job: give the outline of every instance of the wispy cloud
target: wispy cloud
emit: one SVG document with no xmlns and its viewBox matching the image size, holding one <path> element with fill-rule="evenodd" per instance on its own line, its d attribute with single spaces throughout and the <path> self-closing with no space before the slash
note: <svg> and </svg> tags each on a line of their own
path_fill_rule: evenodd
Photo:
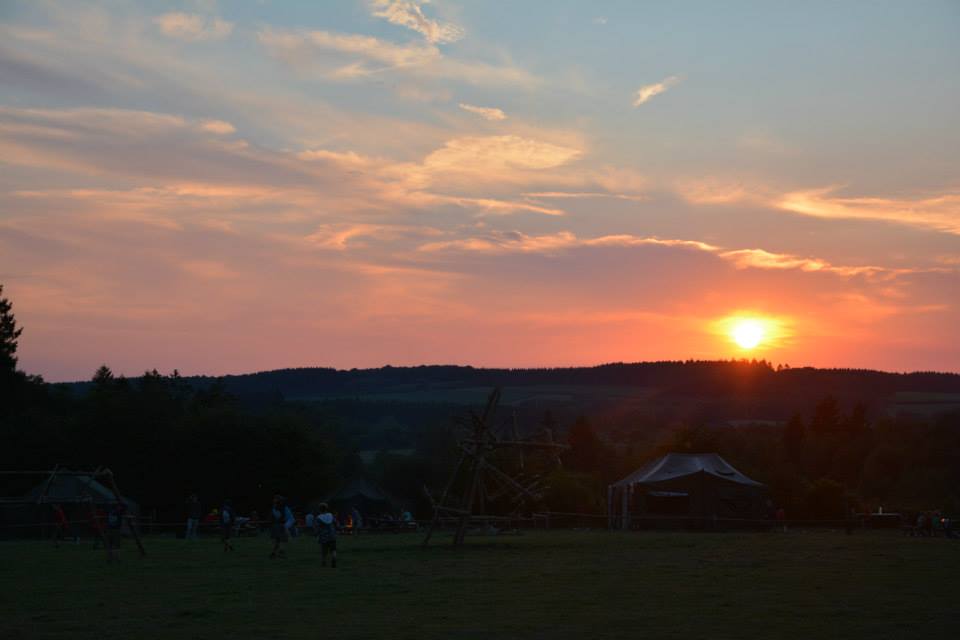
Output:
<svg viewBox="0 0 960 640">
<path fill-rule="evenodd" d="M 384 170 L 412 190 L 436 188 L 465 195 L 474 194 L 480 198 L 490 198 L 492 189 L 499 192 L 509 191 L 519 185 L 524 185 L 528 189 L 541 182 L 557 179 L 556 173 L 547 170 L 557 169 L 572 162 L 582 155 L 582 151 L 577 148 L 510 134 L 499 136 L 466 136 L 449 139 L 439 148 L 431 152 L 418 163 L 400 163 Z"/>
<path fill-rule="evenodd" d="M 402 73 L 423 78 L 451 80 L 478 85 L 512 85 L 531 86 L 537 84 L 537 77 L 509 63 L 489 63 L 476 60 L 463 60 L 443 55 L 436 45 L 430 42 L 397 44 L 371 36 L 323 31 L 308 31 L 265 28 L 258 32 L 258 39 L 270 55 L 298 70 L 317 72 L 328 80 L 351 80 L 380 77 L 383 73 Z"/>
<path fill-rule="evenodd" d="M 365 223 L 332 223 L 321 226 L 305 238 L 306 241 L 319 247 L 340 250 L 346 250 L 349 242 L 357 238 L 368 237 L 394 232 L 393 228 L 382 225 Z"/>
<path fill-rule="evenodd" d="M 258 39 L 273 55 L 296 66 L 311 62 L 315 59 L 314 54 L 318 52 L 329 52 L 347 54 L 384 65 L 388 68 L 399 68 L 424 65 L 440 59 L 440 52 L 434 45 L 408 44 L 399 45 L 370 36 L 338 33 L 320 30 L 312 31 L 284 31 L 267 28 L 258 32 Z M 376 71 L 357 62 L 336 69 L 342 76 L 365 75 Z"/>
<path fill-rule="evenodd" d="M 577 247 L 632 246 L 652 245 L 687 248 L 710 252 L 716 252 L 717 248 L 705 243 L 690 240 L 662 239 L 654 237 L 643 237 L 626 234 L 601 236 L 592 238 L 580 238 L 570 231 L 561 231 L 553 234 L 531 235 L 516 231 L 510 232 L 494 232 L 474 237 L 427 243 L 420 247 L 420 251 L 430 252 L 454 250 L 471 251 L 485 253 L 552 253 Z"/>
<path fill-rule="evenodd" d="M 507 118 L 506 114 L 499 108 L 483 107 L 468 104 L 460 102 L 459 107 L 464 110 L 477 115 L 486 120 L 491 121 L 501 121 Z"/>
<path fill-rule="evenodd" d="M 864 276 L 886 278 L 919 273 L 954 273 L 950 268 L 913 269 L 863 265 L 852 266 L 836 265 L 824 259 L 772 252 L 757 248 L 745 249 L 728 249 L 700 241 L 695 240 L 619 234 L 582 238 L 569 231 L 561 231 L 553 234 L 529 235 L 518 231 L 508 232 L 494 232 L 472 237 L 429 242 L 419 247 L 421 252 L 462 251 L 485 253 L 536 253 L 553 254 L 559 251 L 588 247 L 627 247 L 658 246 L 692 250 L 713 255 L 740 269 L 787 270 L 828 273 L 844 277 Z"/>
<path fill-rule="evenodd" d="M 202 130 L 213 133 L 223 135 L 228 135 L 234 133 L 236 130 L 234 126 L 228 122 L 214 119 L 215 120 L 207 120 L 200 123 L 199 126 Z"/>
<path fill-rule="evenodd" d="M 240 274 L 222 262 L 209 260 L 188 260 L 180 264 L 183 270 L 193 276 L 205 279 L 214 280 L 220 280 L 237 278 Z"/>
<path fill-rule="evenodd" d="M 839 188 L 835 186 L 788 191 L 769 184 L 712 178 L 682 180 L 675 183 L 674 188 L 686 200 L 695 204 L 727 205 L 737 203 L 748 203 L 773 209 L 822 219 L 883 221 L 960 235 L 960 194 L 954 190 L 912 199 L 871 196 L 847 197 L 835 195 Z"/>
<path fill-rule="evenodd" d="M 581 199 L 604 198 L 638 201 L 647 200 L 646 196 L 635 194 L 631 194 L 604 192 L 576 192 L 555 191 L 551 192 L 531 192 L 522 194 L 526 197 L 537 199 Z"/>
<path fill-rule="evenodd" d="M 918 227 L 923 227 L 960 235 L 960 194 L 948 193 L 932 197 L 909 200 L 877 197 L 840 197 L 832 195 L 837 188 L 831 187 L 822 189 L 788 192 L 774 202 L 777 207 L 787 211 L 820 218 L 863 219 L 893 222 Z"/>
<path fill-rule="evenodd" d="M 188 41 L 196 41 L 217 40 L 225 38 L 231 34 L 234 28 L 233 24 L 218 17 L 178 12 L 171 12 L 155 17 L 154 21 L 161 33 L 172 38 Z"/>
<path fill-rule="evenodd" d="M 711 204 L 718 205 L 755 200 L 762 202 L 768 198 L 770 194 L 764 194 L 764 189 L 736 180 L 707 177 L 694 179 L 682 179 L 674 182 L 673 189 L 683 198 L 687 201 L 696 204 Z"/>
<path fill-rule="evenodd" d="M 449 23 L 443 23 L 425 16 L 422 7 L 426 2 L 418 2 L 414 0 L 373 0 L 372 7 L 374 16 L 386 19 L 391 23 L 405 27 L 421 34 L 428 43 L 435 44 L 441 44 L 454 42 L 464 37 L 464 31 L 460 26 Z"/>
<path fill-rule="evenodd" d="M 665 92 L 670 88 L 678 84 L 682 79 L 678 76 L 670 76 L 659 82 L 642 86 L 636 91 L 633 102 L 633 107 L 638 107 L 644 104 L 656 96 Z"/>
<path fill-rule="evenodd" d="M 556 167 L 568 163 L 582 154 L 578 149 L 514 135 L 501 136 L 470 136 L 451 139 L 445 143 L 444 147 L 433 152 L 426 157 L 424 165 L 436 170 L 462 170 L 471 172 L 507 169 L 544 169 Z"/>
<path fill-rule="evenodd" d="M 871 276 L 881 275 L 892 276 L 931 270 L 900 268 L 891 268 L 871 265 L 851 266 L 835 265 L 823 259 L 797 256 L 795 255 L 769 252 L 762 249 L 754 248 L 752 249 L 740 249 L 717 252 L 720 257 L 733 263 L 740 268 L 778 269 L 779 270 L 798 270 L 808 272 L 817 272 L 832 273 L 843 276 L 858 276 L 862 275 Z"/>
</svg>

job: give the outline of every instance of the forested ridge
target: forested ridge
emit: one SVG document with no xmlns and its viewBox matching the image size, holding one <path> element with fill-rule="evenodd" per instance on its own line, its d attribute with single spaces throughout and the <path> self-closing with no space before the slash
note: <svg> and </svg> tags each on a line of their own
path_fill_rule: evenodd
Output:
<svg viewBox="0 0 960 640">
<path fill-rule="evenodd" d="M 187 493 L 198 491 L 209 503 L 231 496 L 242 509 L 262 508 L 276 490 L 301 503 L 324 496 L 357 472 L 376 479 L 400 501 L 424 515 L 427 507 L 422 488 L 441 486 L 454 459 L 457 433 L 452 419 L 477 405 L 494 385 L 506 389 L 498 420 L 515 417 L 526 432 L 549 432 L 570 445 L 559 468 L 552 469 L 545 504 L 555 510 L 602 512 L 606 485 L 666 451 L 718 452 L 745 473 L 769 485 L 774 499 L 796 516 L 829 517 L 841 515 L 847 507 L 901 509 L 960 508 L 960 414 L 948 410 L 929 415 L 899 416 L 887 411 L 893 393 L 960 394 L 960 375 L 930 372 L 902 374 L 862 370 L 795 368 L 758 361 L 618 363 L 592 367 L 544 369 L 488 369 L 454 366 L 388 367 L 361 370 L 289 369 L 235 376 L 187 377 L 151 371 L 129 380 L 103 366 L 82 384 L 50 384 L 19 369 L 16 354 L 19 331 L 10 302 L 0 292 L 0 430 L 1 469 L 110 466 L 125 490 L 145 507 L 176 516 Z M 28 488 L 7 483 L 6 496 Z"/>
</svg>

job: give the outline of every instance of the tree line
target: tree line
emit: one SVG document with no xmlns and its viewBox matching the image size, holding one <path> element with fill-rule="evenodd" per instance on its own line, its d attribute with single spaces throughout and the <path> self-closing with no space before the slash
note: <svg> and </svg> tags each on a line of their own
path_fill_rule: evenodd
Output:
<svg viewBox="0 0 960 640">
<path fill-rule="evenodd" d="M 48 469 L 57 464 L 82 470 L 104 464 L 114 471 L 122 489 L 148 509 L 156 509 L 162 516 L 179 517 L 185 496 L 196 491 L 211 505 L 229 496 L 241 510 L 263 509 L 275 491 L 302 503 L 324 497 L 352 475 L 363 473 L 379 483 L 404 506 L 426 518 L 430 506 L 423 489 L 442 487 L 457 456 L 456 434 L 449 419 L 458 407 L 425 408 L 407 404 L 396 412 L 411 424 L 382 419 L 368 404 L 344 400 L 331 403 L 285 400 L 283 394 L 241 395 L 228 379 L 192 379 L 150 370 L 134 380 L 116 375 L 103 365 L 82 388 L 49 384 L 18 369 L 17 348 L 21 331 L 0 286 L 0 449 L 0 469 Z M 844 404 L 828 394 L 793 416 L 785 425 L 717 426 L 697 419 L 650 425 L 645 434 L 613 439 L 614 428 L 585 414 L 563 425 L 553 411 L 544 412 L 535 428 L 565 442 L 569 448 L 556 460 L 527 460 L 526 470 L 546 474 L 544 509 L 602 514 L 608 485 L 666 452 L 717 452 L 751 477 L 768 485 L 773 499 L 794 517 L 840 517 L 850 508 L 900 510 L 942 508 L 960 511 L 960 416 L 953 414 L 927 420 L 871 416 L 866 404 Z M 766 362 L 749 363 L 747 372 L 762 377 L 782 374 Z M 640 369 L 611 364 L 602 376 L 635 376 Z M 653 369 L 670 378 L 686 363 L 655 363 Z M 358 449 L 383 449 L 369 465 L 359 458 Z M 543 375 L 582 376 L 574 370 L 542 370 Z M 7 484 L 3 495 L 14 495 L 31 487 Z M 714 380 L 720 367 L 704 367 L 704 380 Z M 503 383 L 488 369 L 481 377 L 491 385 Z M 310 370 L 323 377 L 336 378 L 332 370 Z M 467 368 L 442 368 L 445 376 Z M 743 366 L 734 371 L 742 380 Z"/>
</svg>

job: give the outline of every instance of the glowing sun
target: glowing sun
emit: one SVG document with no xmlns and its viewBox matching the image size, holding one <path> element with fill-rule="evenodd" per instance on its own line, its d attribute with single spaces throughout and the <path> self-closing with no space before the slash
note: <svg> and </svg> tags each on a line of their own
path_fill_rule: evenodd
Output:
<svg viewBox="0 0 960 640">
<path fill-rule="evenodd" d="M 743 319 L 736 322 L 731 328 L 730 335 L 735 343 L 744 349 L 752 349 L 758 346 L 765 339 L 767 331 L 763 322 L 755 319 Z"/>
</svg>

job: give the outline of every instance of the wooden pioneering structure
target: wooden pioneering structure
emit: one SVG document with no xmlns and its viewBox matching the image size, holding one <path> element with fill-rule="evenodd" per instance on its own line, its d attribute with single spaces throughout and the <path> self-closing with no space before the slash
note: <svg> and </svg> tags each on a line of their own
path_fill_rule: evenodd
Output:
<svg viewBox="0 0 960 640">
<path fill-rule="evenodd" d="M 547 452 L 555 463 L 559 464 L 559 451 L 568 447 L 553 441 L 552 434 L 548 431 L 538 440 L 520 438 L 515 413 L 510 434 L 502 434 L 504 430 L 492 426 L 496 409 L 501 397 L 501 388 L 495 388 L 490 394 L 483 412 L 470 411 L 466 422 L 459 423 L 466 428 L 466 435 L 459 440 L 460 457 L 441 495 L 436 499 L 426 490 L 433 506 L 434 514 L 423 544 L 428 545 L 435 529 L 439 527 L 443 518 L 452 518 L 457 522 L 452 544 L 456 546 L 462 545 L 470 523 L 489 522 L 494 519 L 486 513 L 487 504 L 506 499 L 512 507 L 513 513 L 518 514 L 527 503 L 541 499 L 544 488 L 544 473 L 528 469 L 525 459 L 529 452 Z M 518 472 L 510 473 L 501 468 L 506 461 L 512 461 Z"/>
<path fill-rule="evenodd" d="M 75 504 L 87 509 L 90 522 L 97 521 L 97 502 L 92 494 L 107 491 L 111 501 L 126 505 L 128 501 L 124 499 L 119 490 L 114 474 L 109 468 L 99 467 L 91 471 L 73 471 L 56 466 L 50 471 L 0 471 L 0 476 L 11 477 L 31 477 L 45 478 L 39 487 L 25 496 L 0 497 L 0 504 L 13 505 Z M 71 495 L 59 495 L 55 492 L 51 495 L 51 490 L 61 479 L 70 478 L 77 481 Z M 141 555 L 145 556 L 146 552 L 139 534 L 139 530 L 133 518 L 127 513 L 128 529 L 136 544 Z M 96 532 L 103 538 L 104 534 L 101 527 L 95 527 Z M 100 540 L 106 545 L 107 540 Z"/>
</svg>

